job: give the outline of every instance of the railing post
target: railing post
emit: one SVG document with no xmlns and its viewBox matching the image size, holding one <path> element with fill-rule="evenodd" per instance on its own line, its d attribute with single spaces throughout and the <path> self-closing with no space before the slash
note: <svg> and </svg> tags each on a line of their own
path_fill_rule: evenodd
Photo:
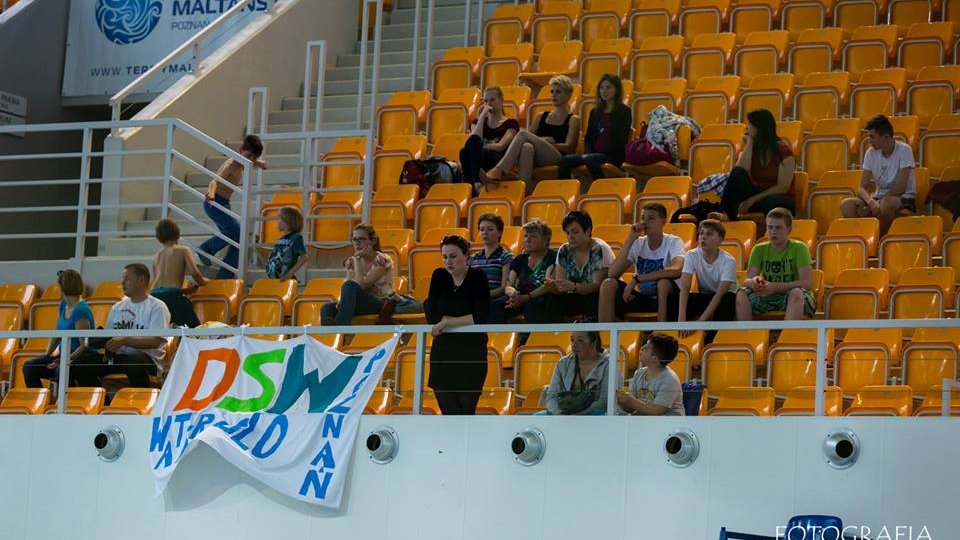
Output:
<svg viewBox="0 0 960 540">
<path fill-rule="evenodd" d="M 361 218 L 363 223 L 371 223 L 371 209 L 374 184 L 373 167 L 373 156 L 375 145 L 374 140 L 375 132 L 371 129 L 366 137 L 365 148 L 363 183 L 363 192 L 361 204 Z"/>
<path fill-rule="evenodd" d="M 244 167 L 242 179 L 241 202 L 239 245 L 237 276 L 245 282 L 248 282 L 247 269 L 248 271 L 247 249 L 250 243 L 249 223 L 250 215 L 249 209 L 251 184 L 250 180 L 251 170 L 254 166 L 252 161 L 249 166 Z"/>
<path fill-rule="evenodd" d="M 471 9 L 471 0 L 466 0 L 465 4 L 464 23 L 464 37 L 463 46 L 465 47 L 469 46 L 470 35 Z"/>
<path fill-rule="evenodd" d="M 317 94 L 315 98 L 315 106 L 314 115 L 315 129 L 318 131 L 322 130 L 323 114 L 323 100 L 325 97 L 325 69 L 327 49 L 327 44 L 326 40 L 320 40 L 316 42 L 318 49 L 318 55 L 317 76 L 316 80 L 317 86 Z"/>
<path fill-rule="evenodd" d="M 171 190 L 170 179 L 172 175 L 173 146 L 174 136 L 174 125 L 172 122 L 167 125 L 166 132 L 166 138 L 164 158 L 164 173 L 162 197 L 161 218 L 165 218 L 169 217 L 169 207 L 171 195 L 170 190 Z"/>
<path fill-rule="evenodd" d="M 414 27 L 413 32 L 412 55 L 411 77 L 410 90 L 414 92 L 417 88 L 417 84 L 419 61 L 418 55 L 419 51 L 420 28 L 421 18 L 422 0 L 416 0 L 414 10 Z M 428 64 L 427 69 L 430 69 Z"/>
<path fill-rule="evenodd" d="M 942 395 L 941 415 L 944 417 L 949 417 L 951 412 L 952 385 L 957 384 L 953 380 L 944 378 L 943 382 Z"/>
<path fill-rule="evenodd" d="M 413 398 L 413 414 L 417 415 L 421 414 L 422 404 L 422 393 L 424 370 L 426 332 L 419 331 L 414 334 L 414 338 L 416 339 L 415 352 L 416 357 L 415 362 Z"/>
<path fill-rule="evenodd" d="M 482 40 L 483 30 L 484 8 L 484 0 L 478 0 L 478 10 L 476 26 L 476 46 L 480 46 L 483 45 Z"/>
<path fill-rule="evenodd" d="M 432 69 L 431 68 L 432 63 L 431 59 L 432 53 L 433 28 L 434 18 L 435 0 L 428 0 L 427 15 L 426 37 L 425 42 L 425 75 L 425 84 L 424 89 L 429 91 L 431 88 Z"/>
<path fill-rule="evenodd" d="M 371 77 L 371 93 L 370 102 L 369 121 L 368 125 L 371 132 L 375 132 L 375 128 L 377 101 L 379 86 L 379 78 L 380 60 L 382 41 L 382 30 L 383 0 L 376 0 L 376 11 L 374 37 L 374 44 L 373 65 Z"/>
<path fill-rule="evenodd" d="M 825 326 L 821 323 L 817 328 L 817 348 L 816 371 L 815 404 L 815 416 L 823 416 L 825 413 L 825 400 L 826 378 L 827 331 Z"/>
<path fill-rule="evenodd" d="M 608 373 L 607 400 L 607 408 L 606 415 L 612 416 L 616 414 L 617 408 L 617 400 L 619 361 L 619 330 L 613 328 L 610 332 L 610 348 L 608 356 Z"/>
<path fill-rule="evenodd" d="M 66 392 L 69 381 L 69 363 L 72 352 L 71 343 L 71 338 L 67 337 L 60 337 L 60 357 L 58 377 L 57 400 L 57 414 L 64 414 L 66 406 Z"/>
<path fill-rule="evenodd" d="M 82 137 L 81 148 L 81 166 L 78 190 L 78 200 L 76 229 L 75 257 L 82 270 L 86 233 L 86 226 L 87 222 L 86 209 L 88 202 L 88 184 L 90 176 L 90 157 L 92 138 L 92 128 L 84 128 Z"/>
<path fill-rule="evenodd" d="M 355 129 L 361 129 L 362 125 L 362 117 L 363 95 L 365 84 L 366 75 L 367 55 L 369 33 L 368 29 L 369 19 L 368 5 L 372 0 L 363 0 L 362 5 L 361 40 L 360 41 L 360 52 L 358 85 L 357 108 L 355 124 Z M 305 103 L 308 99 L 309 91 L 305 91 Z"/>
</svg>

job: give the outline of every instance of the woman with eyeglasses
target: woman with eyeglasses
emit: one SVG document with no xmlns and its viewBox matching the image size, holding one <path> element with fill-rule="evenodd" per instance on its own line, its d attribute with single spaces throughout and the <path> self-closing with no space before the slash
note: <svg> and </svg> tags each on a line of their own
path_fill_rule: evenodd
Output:
<svg viewBox="0 0 960 540">
<path fill-rule="evenodd" d="M 359 223 L 352 232 L 352 241 L 355 253 L 343 262 L 346 272 L 346 279 L 341 287 L 339 302 L 327 302 L 321 309 L 321 323 L 326 326 L 335 325 L 340 326 L 349 325 L 354 315 L 365 315 L 378 314 L 388 299 L 394 294 L 393 281 L 396 272 L 392 259 L 380 251 L 379 237 L 372 225 Z"/>
<path fill-rule="evenodd" d="M 550 322 L 563 322 L 564 316 L 571 316 L 593 318 L 597 318 L 600 285 L 608 275 L 609 268 L 614 260 L 613 252 L 609 245 L 601 239 L 592 237 L 592 220 L 589 214 L 579 211 L 572 211 L 562 220 L 562 227 L 567 236 L 567 242 L 558 249 L 553 278 L 549 282 L 552 292 L 547 301 L 546 314 Z"/>
<path fill-rule="evenodd" d="M 441 243 L 441 253 L 444 266 L 435 270 L 431 278 L 428 298 L 424 306 L 427 321 L 434 326 L 431 333 L 434 339 L 430 352 L 430 369 L 428 385 L 433 389 L 443 415 L 471 415 L 475 412 L 487 371 L 487 335 L 483 333 L 447 333 L 448 329 L 458 326 L 486 323 L 489 309 L 490 293 L 485 272 L 478 268 L 471 268 L 468 264 L 469 243 L 461 236 L 446 236 Z"/>
<path fill-rule="evenodd" d="M 57 282 L 61 290 L 62 299 L 59 306 L 59 311 L 56 330 L 86 330 L 94 327 L 94 318 L 91 310 L 85 301 L 80 299 L 85 291 L 85 285 L 80 274 L 74 270 L 69 269 L 58 272 Z M 59 367 L 62 355 L 58 349 L 60 342 L 60 338 L 54 338 L 49 341 L 47 349 L 43 356 L 26 362 L 23 366 L 23 373 L 26 386 L 32 388 L 41 388 L 43 379 L 57 379 L 59 374 Z M 83 355 L 89 350 L 78 338 L 71 338 L 70 361 L 74 360 Z"/>
</svg>

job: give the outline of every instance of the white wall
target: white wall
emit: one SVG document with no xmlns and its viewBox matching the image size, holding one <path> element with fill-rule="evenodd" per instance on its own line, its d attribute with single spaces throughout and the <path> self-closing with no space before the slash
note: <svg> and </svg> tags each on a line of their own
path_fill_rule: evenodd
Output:
<svg viewBox="0 0 960 540">
<path fill-rule="evenodd" d="M 955 540 L 960 521 L 954 496 L 960 475 L 956 460 L 960 437 L 957 420 L 938 419 L 691 418 L 687 419 L 478 417 L 473 419 L 364 416 L 359 438 L 384 423 L 397 429 L 401 442 L 398 458 L 386 467 L 373 464 L 358 444 L 343 505 L 339 511 L 320 509 L 283 497 L 239 472 L 203 445 L 185 458 L 162 498 L 154 498 L 151 470 L 146 459 L 150 419 L 133 417 L 47 417 L 0 417 L 0 537 L 14 539 L 99 539 L 286 538 L 542 540 L 626 539 L 714 540 L 721 526 L 769 536 L 793 514 L 822 513 L 841 515 L 847 525 L 870 526 L 874 540 L 881 526 L 913 526 L 915 540 L 925 524 L 932 539 Z M 844 472 L 827 467 L 820 452 L 825 435 L 836 426 L 853 428 L 863 444 L 860 462 Z M 661 447 L 667 434 L 680 426 L 694 429 L 703 444 L 700 459 L 686 470 L 667 465 Z M 547 453 L 539 465 L 525 468 L 514 463 L 508 441 L 527 424 L 540 427 L 547 437 Z M 95 455 L 91 441 L 98 430 L 112 422 L 122 426 L 127 438 L 127 453 L 115 463 L 101 463 Z"/>
</svg>

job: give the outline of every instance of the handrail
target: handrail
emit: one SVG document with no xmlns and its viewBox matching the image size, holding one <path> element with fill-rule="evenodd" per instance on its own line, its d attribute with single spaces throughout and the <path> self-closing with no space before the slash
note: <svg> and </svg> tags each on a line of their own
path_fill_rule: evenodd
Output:
<svg viewBox="0 0 960 540">
<path fill-rule="evenodd" d="M 215 30 L 220 29 L 227 19 L 229 19 L 249 6 L 249 2 L 238 2 L 236 5 L 224 12 L 212 22 L 192 37 L 183 43 L 149 69 L 111 97 L 109 101 L 112 111 L 112 120 L 116 121 L 120 120 L 122 104 L 123 99 L 129 96 L 147 81 L 172 63 L 189 49 L 193 48 L 193 72 L 196 74 L 200 72 L 200 43 Z"/>
</svg>

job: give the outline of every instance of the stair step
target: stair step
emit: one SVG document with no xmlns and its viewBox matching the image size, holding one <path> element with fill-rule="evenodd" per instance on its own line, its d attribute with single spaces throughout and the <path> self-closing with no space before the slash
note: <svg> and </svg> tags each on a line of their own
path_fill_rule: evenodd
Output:
<svg viewBox="0 0 960 540">
<path fill-rule="evenodd" d="M 326 95 L 324 99 L 324 106 L 326 110 L 345 108 L 351 108 L 355 109 L 357 104 L 357 96 L 354 91 L 353 95 Z M 282 110 L 300 110 L 303 106 L 303 97 L 288 97 L 283 100 Z M 393 92 L 385 91 L 381 90 L 378 94 L 377 101 L 377 106 L 385 104 Z M 365 93 L 362 100 L 363 106 L 369 106 L 370 97 L 370 93 Z M 313 104 L 311 101 L 311 109 L 313 109 Z"/>
<path fill-rule="evenodd" d="M 411 64 L 412 54 L 412 40 L 407 40 L 411 42 L 405 52 L 393 52 L 381 51 L 381 68 L 386 66 L 407 65 Z M 336 67 L 358 67 L 360 59 L 359 48 L 356 53 L 339 54 L 337 58 Z M 435 47 L 432 50 L 431 57 L 434 62 L 442 58 L 443 52 L 447 47 L 439 49 Z M 372 65 L 373 60 L 372 47 L 368 52 L 367 65 Z M 421 64 L 423 59 L 423 49 L 421 48 L 420 56 Z M 459 43 L 453 46 L 458 46 L 462 45 L 462 39 Z"/>
<path fill-rule="evenodd" d="M 299 152 L 299 145 L 292 152 L 282 153 L 274 148 L 270 148 L 272 151 L 269 156 L 268 165 L 270 169 L 287 167 L 299 165 L 300 161 Z M 208 156 L 205 160 L 205 165 L 210 171 L 215 171 L 228 159 L 224 156 Z M 200 173 L 205 179 L 210 180 L 207 176 Z M 207 180 L 202 185 L 208 185 Z"/>
<path fill-rule="evenodd" d="M 299 160 L 289 160 L 293 162 L 286 165 L 287 168 L 282 168 L 277 165 L 263 172 L 263 180 L 264 184 L 285 184 L 291 182 L 290 178 L 295 177 L 294 182 L 299 183 L 299 169 L 290 169 L 291 165 L 297 164 Z M 186 174 L 184 182 L 200 191 L 204 191 L 209 184 L 210 180 L 209 176 L 199 172 L 192 172 Z M 255 177 L 251 177 L 251 181 L 255 181 Z M 267 159 L 272 160 L 272 158 Z"/>
<path fill-rule="evenodd" d="M 359 69 L 357 65 L 352 67 L 328 67 L 326 71 L 326 82 L 347 81 L 353 81 L 355 85 L 359 77 Z M 411 70 L 411 66 L 408 55 L 407 63 L 387 66 L 380 65 L 380 76 L 386 78 L 392 78 L 409 77 Z M 368 64 L 366 71 L 366 76 L 368 80 L 372 77 L 373 69 L 372 65 Z M 421 65 L 418 69 L 422 77 L 422 60 Z"/>
<path fill-rule="evenodd" d="M 388 53 L 403 53 L 410 57 L 413 45 L 413 38 L 406 38 L 404 39 L 382 39 L 381 44 L 381 52 L 385 55 Z M 434 36 L 432 41 L 433 45 L 432 50 L 437 50 L 442 51 L 451 47 L 464 46 L 462 34 L 458 36 Z M 419 39 L 419 50 L 424 50 L 426 43 L 426 37 L 424 36 Z M 360 54 L 361 46 L 358 41 L 355 45 L 354 53 Z M 372 52 L 373 48 L 372 40 L 368 47 L 368 51 Z M 390 62 L 391 64 L 400 62 Z M 383 56 L 380 61 L 383 62 Z"/>
<path fill-rule="evenodd" d="M 433 30 L 434 37 L 451 36 L 458 36 L 462 38 L 463 34 L 463 9 L 460 9 L 459 15 L 450 12 L 448 19 L 434 21 Z M 411 16 L 409 21 L 397 24 L 393 19 L 390 24 L 384 26 L 381 35 L 381 39 L 395 39 L 412 38 L 414 31 L 413 17 Z M 426 14 L 425 9 L 421 16 L 420 35 L 422 37 L 426 35 Z"/>
</svg>

